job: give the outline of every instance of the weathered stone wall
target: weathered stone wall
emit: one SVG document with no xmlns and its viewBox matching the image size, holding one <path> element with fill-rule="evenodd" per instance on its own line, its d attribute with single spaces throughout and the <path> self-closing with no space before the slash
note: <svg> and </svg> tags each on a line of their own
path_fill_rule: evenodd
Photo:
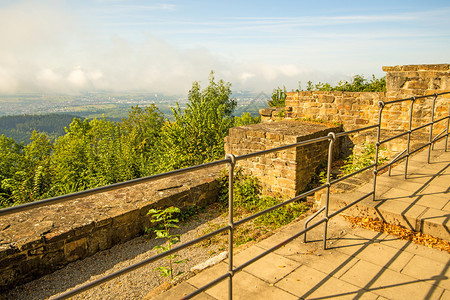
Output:
<svg viewBox="0 0 450 300">
<path fill-rule="evenodd" d="M 238 165 L 246 171 L 259 178 L 266 193 L 273 194 L 280 194 L 285 198 L 290 198 L 295 196 L 305 189 L 319 165 L 327 160 L 329 141 L 307 145 L 262 156 L 239 161 Z M 231 128 L 228 136 L 225 141 L 225 152 L 237 155 L 242 155 L 273 148 L 327 135 L 331 131 L 338 132 L 342 130 L 340 126 L 336 126 L 295 121 L 281 121 L 268 124 L 263 123 Z M 334 155 L 338 155 L 340 151 L 338 140 L 334 148 Z"/>
<path fill-rule="evenodd" d="M 435 65 L 411 65 L 389 66 L 385 66 L 381 69 L 386 72 L 387 96 L 389 100 L 399 99 L 413 96 L 433 94 L 450 90 L 450 64 L 437 64 Z"/>
<path fill-rule="evenodd" d="M 216 167 L 159 180 L 139 183 L 108 191 L 91 194 L 62 203 L 29 210 L 25 212 L 17 213 L 0 218 L 0 290 L 26 282 L 53 271 L 73 261 L 92 255 L 101 250 L 107 249 L 116 244 L 124 242 L 142 233 L 145 227 L 150 225 L 147 213 L 149 209 L 171 206 L 183 207 L 196 204 L 200 205 L 216 201 L 218 192 L 216 181 L 221 169 Z"/>
<path fill-rule="evenodd" d="M 450 64 L 441 64 L 439 65 L 418 65 L 383 67 L 386 73 L 387 93 L 357 92 L 322 92 L 318 91 L 288 92 L 286 101 L 285 114 L 286 118 L 310 119 L 342 123 L 345 130 L 350 130 L 368 125 L 378 124 L 378 102 L 431 94 L 450 90 Z M 383 112 L 382 127 L 391 130 L 407 130 L 409 125 L 409 119 L 410 101 L 385 106 Z M 413 111 L 413 128 L 430 122 L 433 102 L 432 98 L 416 99 Z M 436 102 L 435 120 L 447 114 L 449 110 L 450 96 L 445 95 L 438 98 Z M 272 116 L 268 117 L 269 112 L 263 112 L 267 115 L 262 120 L 276 119 L 282 114 L 271 112 Z M 442 123 L 435 125 L 436 130 L 443 130 L 447 124 Z"/>
<path fill-rule="evenodd" d="M 387 91 L 386 95 L 387 101 L 415 96 L 428 95 L 446 91 L 450 91 L 450 64 L 438 64 L 436 65 L 419 65 L 387 66 L 383 67 L 383 71 L 387 71 L 386 78 Z M 408 117 L 407 113 L 400 114 L 400 112 L 408 112 L 410 108 L 410 102 L 402 102 L 404 103 L 395 104 L 387 108 L 383 115 L 387 121 L 402 129 L 407 129 Z M 431 121 L 432 103 L 432 98 L 416 99 L 413 111 L 413 128 Z M 450 103 L 450 95 L 439 96 L 436 102 L 435 120 L 448 114 Z M 446 129 L 446 123 L 442 122 L 434 126 L 437 131 Z"/>
<path fill-rule="evenodd" d="M 295 118 L 317 120 L 328 122 L 334 122 L 342 124 L 346 130 L 350 130 L 363 127 L 369 125 L 376 124 L 378 120 L 378 102 L 385 99 L 385 93 L 356 92 L 340 92 L 305 91 L 301 92 L 288 92 L 286 100 L 286 110 L 285 114 L 287 118 Z"/>
</svg>

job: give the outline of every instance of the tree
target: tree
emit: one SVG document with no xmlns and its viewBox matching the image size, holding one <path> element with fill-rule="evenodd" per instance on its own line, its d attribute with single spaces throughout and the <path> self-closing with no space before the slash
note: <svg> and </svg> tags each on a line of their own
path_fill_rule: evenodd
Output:
<svg viewBox="0 0 450 300">
<path fill-rule="evenodd" d="M 88 163 L 90 151 L 90 141 L 89 134 L 91 127 L 90 123 L 88 119 L 82 120 L 78 118 L 74 118 L 68 128 L 65 128 L 66 134 L 60 137 L 55 141 L 53 157 L 52 163 L 55 171 L 55 182 L 58 186 L 58 190 L 62 194 L 79 191 L 88 188 L 90 185 L 89 178 Z"/>
<path fill-rule="evenodd" d="M 161 171 L 171 170 L 199 164 L 221 158 L 224 154 L 224 138 L 228 133 L 229 128 L 233 126 L 234 119 L 232 113 L 236 106 L 236 100 L 231 98 L 231 83 L 225 83 L 222 79 L 215 83 L 214 72 L 211 72 L 209 78 L 209 86 L 202 91 L 199 82 L 194 82 L 188 96 L 188 103 L 186 109 L 181 110 L 178 104 L 176 108 L 172 109 L 175 120 L 174 122 L 166 122 L 162 129 L 161 148 L 162 161 L 164 165 Z"/>
<path fill-rule="evenodd" d="M 59 137 L 55 143 L 52 163 L 53 163 L 55 171 L 55 178 L 61 194 L 68 193 L 110 184 L 135 178 L 136 172 L 130 164 L 132 154 L 130 150 L 130 143 L 122 133 L 120 126 L 113 122 L 105 119 L 82 120 L 75 118 L 66 130 L 66 135 Z"/>
<path fill-rule="evenodd" d="M 244 112 L 240 117 L 236 116 L 234 118 L 234 125 L 232 126 L 237 127 L 247 125 L 260 123 L 261 121 L 261 117 L 259 116 L 254 117 L 248 112 Z"/>
<path fill-rule="evenodd" d="M 278 87 L 273 90 L 271 98 L 272 99 L 268 101 L 269 106 L 272 107 L 283 107 L 285 106 L 286 94 L 286 89 L 284 85 L 282 90 L 280 87 Z"/>
<path fill-rule="evenodd" d="M 7 177 L 1 180 L 1 185 L 3 192 L 1 197 L 2 205 L 7 205 L 24 203 L 46 198 L 52 195 L 52 177 L 53 175 L 50 162 L 50 157 L 52 146 L 50 140 L 44 133 L 40 133 L 33 131 L 31 138 L 31 142 L 26 146 L 22 148 L 20 152 L 16 151 L 11 152 L 6 156 L 11 158 L 11 153 L 16 160 Z"/>
<path fill-rule="evenodd" d="M 23 145 L 17 143 L 11 138 L 6 137 L 2 134 L 0 137 L 0 198 L 0 207 L 10 206 L 14 202 L 11 198 L 12 191 L 9 188 L 5 182 L 10 178 L 12 178 L 17 171 L 19 171 L 23 163 Z"/>
<path fill-rule="evenodd" d="M 132 169 L 133 177 L 139 177 L 154 174 L 157 168 L 156 163 L 157 165 L 158 148 L 156 147 L 159 143 L 161 129 L 164 124 L 164 116 L 154 104 L 143 108 L 136 106 L 131 108 L 127 119 L 123 119 L 120 125 L 122 132 L 122 138 L 125 143 L 124 153 L 129 159 L 128 163 L 130 168 Z"/>
</svg>

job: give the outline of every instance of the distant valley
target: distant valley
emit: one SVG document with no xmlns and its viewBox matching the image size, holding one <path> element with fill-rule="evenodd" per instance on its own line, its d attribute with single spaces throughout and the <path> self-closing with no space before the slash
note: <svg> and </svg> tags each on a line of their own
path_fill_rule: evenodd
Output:
<svg viewBox="0 0 450 300">
<path fill-rule="evenodd" d="M 65 134 L 64 127 L 68 126 L 75 117 L 83 119 L 105 118 L 115 122 L 127 117 L 131 107 L 138 105 L 143 107 L 154 103 L 169 121 L 173 119 L 171 108 L 179 104 L 182 109 L 186 106 L 186 100 L 182 98 L 172 97 L 148 93 L 87 93 L 82 95 L 54 95 L 34 94 L 0 95 L 0 133 L 12 138 L 17 142 L 29 143 L 32 131 L 44 132 L 53 140 L 59 136 Z M 234 113 L 238 116 L 245 112 L 249 112 L 256 117 L 260 108 L 267 107 L 267 95 L 263 93 L 257 95 L 245 92 L 240 92 L 232 96 L 237 99 L 238 105 Z"/>
</svg>

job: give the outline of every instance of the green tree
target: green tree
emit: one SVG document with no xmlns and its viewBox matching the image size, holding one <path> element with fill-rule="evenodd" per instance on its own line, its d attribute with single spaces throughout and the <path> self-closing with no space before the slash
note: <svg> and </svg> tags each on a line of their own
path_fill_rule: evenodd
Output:
<svg viewBox="0 0 450 300">
<path fill-rule="evenodd" d="M 90 144 L 89 133 L 91 126 L 88 119 L 82 120 L 75 117 L 72 122 L 66 130 L 66 134 L 60 137 L 55 141 L 53 157 L 52 163 L 55 171 L 55 181 L 58 186 L 60 193 L 68 193 L 82 190 L 88 188 L 90 185 L 88 173 L 88 158 L 90 151 Z"/>
<path fill-rule="evenodd" d="M 75 118 L 66 130 L 66 135 L 59 137 L 54 144 L 54 150 L 52 162 L 55 170 L 55 179 L 61 193 L 67 193 L 114 183 L 127 180 L 133 178 L 133 171 L 128 164 L 129 156 L 125 150 L 128 143 L 122 137 L 121 130 L 119 126 L 115 123 L 105 119 L 83 120 Z"/>
<path fill-rule="evenodd" d="M 164 116 L 154 104 L 142 108 L 138 106 L 132 107 L 129 112 L 128 118 L 122 120 L 120 126 L 122 130 L 122 138 L 125 142 L 124 147 L 125 155 L 128 159 L 128 164 L 132 171 L 133 177 L 140 177 L 154 174 L 157 168 L 158 147 L 155 146 L 159 145 L 161 128 L 164 124 Z"/>
<path fill-rule="evenodd" d="M 181 110 L 178 104 L 176 108 L 172 109 L 175 121 L 171 123 L 167 122 L 162 128 L 161 151 L 163 165 L 161 171 L 173 170 L 206 162 L 221 158 L 224 154 L 224 138 L 228 133 L 229 128 L 233 126 L 234 119 L 232 113 L 236 106 L 236 100 L 231 98 L 231 84 L 220 80 L 216 82 L 212 71 L 209 77 L 209 86 L 202 90 L 198 82 L 194 82 L 192 87 L 188 95 L 188 103 L 185 109 Z"/>
<path fill-rule="evenodd" d="M 18 204 L 37 200 L 48 197 L 52 195 L 52 179 L 53 175 L 50 162 L 50 157 L 52 146 L 50 140 L 44 133 L 40 133 L 33 131 L 30 143 L 24 147 L 22 151 L 14 156 L 16 159 L 14 171 L 9 174 L 9 176 L 1 181 L 1 186 L 4 191 L 2 199 L 2 205 Z"/>
<path fill-rule="evenodd" d="M 236 127 L 253 124 L 256 124 L 261 122 L 261 117 L 259 116 L 253 117 L 249 112 L 245 112 L 239 117 L 234 117 L 234 125 L 232 126 Z"/>
<path fill-rule="evenodd" d="M 6 137 L 2 134 L 0 137 L 0 198 L 0 207 L 10 206 L 13 202 L 13 199 L 11 197 L 12 192 L 5 182 L 6 180 L 13 177 L 16 172 L 20 170 L 23 163 L 23 145 L 17 143 L 11 138 Z"/>
<path fill-rule="evenodd" d="M 285 106 L 286 94 L 286 89 L 284 85 L 282 90 L 280 87 L 278 87 L 273 90 L 271 98 L 272 99 L 268 101 L 269 106 L 272 107 L 283 107 Z"/>
</svg>

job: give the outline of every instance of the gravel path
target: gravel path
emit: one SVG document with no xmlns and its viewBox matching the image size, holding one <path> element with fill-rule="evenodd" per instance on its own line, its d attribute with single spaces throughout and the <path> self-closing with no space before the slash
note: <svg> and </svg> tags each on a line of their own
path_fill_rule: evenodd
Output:
<svg viewBox="0 0 450 300">
<path fill-rule="evenodd" d="M 138 237 L 123 244 L 117 245 L 110 249 L 99 252 L 92 256 L 72 263 L 61 269 L 34 281 L 17 287 L 3 295 L 4 299 L 47 299 L 64 292 L 86 282 L 91 281 L 121 269 L 155 255 L 154 246 L 163 242 L 159 239 L 157 240 L 144 237 Z M 141 299 L 157 286 L 166 281 L 166 277 L 160 277 L 158 272 L 154 270 L 156 267 L 169 264 L 165 261 L 152 263 L 119 277 L 76 296 L 72 299 Z M 225 224 L 224 217 L 217 216 L 217 210 L 210 208 L 192 219 L 181 224 L 177 233 L 181 234 L 181 243 L 197 238 L 207 230 L 215 229 L 220 224 Z M 186 262 L 176 266 L 175 275 L 179 271 L 187 272 L 192 267 L 220 253 L 224 247 L 223 243 L 217 242 L 204 247 L 198 244 L 183 250 L 178 253 L 181 259 L 190 259 Z"/>
</svg>

